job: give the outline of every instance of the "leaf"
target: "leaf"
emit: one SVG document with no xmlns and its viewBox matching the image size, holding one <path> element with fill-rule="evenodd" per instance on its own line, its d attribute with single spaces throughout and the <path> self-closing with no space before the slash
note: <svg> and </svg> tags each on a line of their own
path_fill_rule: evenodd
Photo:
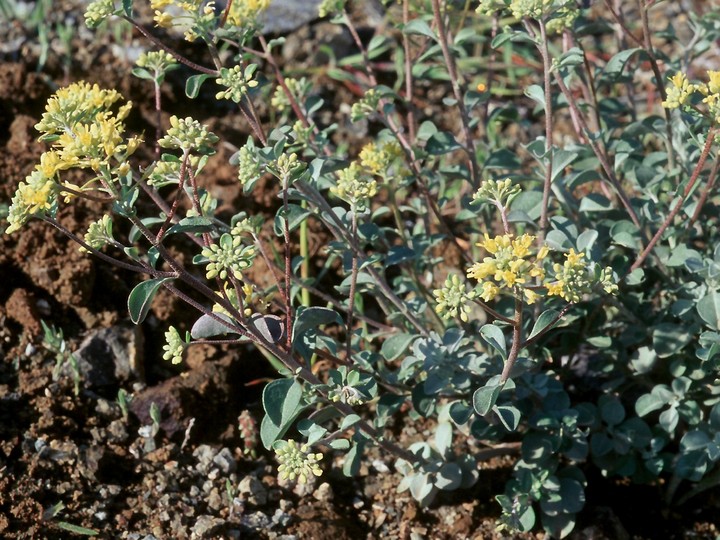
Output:
<svg viewBox="0 0 720 540">
<path fill-rule="evenodd" d="M 476 390 L 473 395 L 473 406 L 478 415 L 484 416 L 491 410 L 497 400 L 502 388 L 499 384 L 488 384 Z"/>
<path fill-rule="evenodd" d="M 641 395 L 636 402 L 635 406 L 635 410 L 638 416 L 642 417 L 665 406 L 667 402 L 659 397 L 658 395 L 652 393 Z"/>
<path fill-rule="evenodd" d="M 520 411 L 515 406 L 497 406 L 492 409 L 497 415 L 504 427 L 511 432 L 516 430 L 519 424 L 521 417 Z"/>
<path fill-rule="evenodd" d="M 381 349 L 381 354 L 388 362 L 396 359 L 401 356 L 417 336 L 412 334 L 404 333 L 400 333 L 390 337 L 383 342 Z"/>
<path fill-rule="evenodd" d="M 385 261 L 386 268 L 388 267 L 402 263 L 406 261 L 414 259 L 417 255 L 414 249 L 405 246 L 397 246 L 389 249 Z"/>
<path fill-rule="evenodd" d="M 559 323 L 561 319 L 556 319 L 560 312 L 552 309 L 548 309 L 541 314 L 536 321 L 530 334 L 528 337 L 529 340 L 544 331 L 548 330 Z"/>
<path fill-rule="evenodd" d="M 191 337 L 194 339 L 204 339 L 220 335 L 231 333 L 232 331 L 228 326 L 207 314 L 204 314 L 196 320 L 191 329 Z M 233 320 L 228 315 L 221 313 L 215 313 L 216 316 L 233 324 Z"/>
<path fill-rule="evenodd" d="M 551 176 L 551 181 L 555 181 L 560 174 L 576 159 L 579 154 L 576 152 L 564 150 L 559 150 L 553 153 L 553 160 Z"/>
<path fill-rule="evenodd" d="M 265 447 L 269 449 L 275 441 L 281 438 L 304 407 L 302 403 L 302 387 L 298 381 L 287 378 L 272 381 L 264 388 L 262 396 L 263 407 L 266 413 L 261 425 L 261 438 Z"/>
<path fill-rule="evenodd" d="M 57 524 L 58 528 L 77 534 L 88 536 L 95 536 L 99 534 L 99 531 L 72 524 L 64 521 L 58 521 Z"/>
<path fill-rule="evenodd" d="M 434 134 L 429 138 L 424 149 L 431 155 L 443 155 L 451 152 L 457 149 L 461 148 L 461 146 L 450 132 L 441 131 Z"/>
<path fill-rule="evenodd" d="M 174 278 L 154 278 L 156 279 L 147 280 L 135 286 L 128 297 L 128 308 L 131 320 L 135 324 L 139 324 L 143 322 L 149 310 L 153 298 L 162 284 Z"/>
<path fill-rule="evenodd" d="M 581 201 L 579 209 L 582 212 L 605 212 L 613 209 L 612 204 L 607 198 L 602 195 L 595 193 L 591 193 L 584 196 Z"/>
<path fill-rule="evenodd" d="M 280 317 L 273 315 L 266 315 L 254 314 L 248 322 L 267 342 L 274 343 L 280 342 L 285 334 L 285 327 Z"/>
<path fill-rule="evenodd" d="M 691 341 L 693 336 L 686 326 L 669 323 L 661 323 L 654 328 L 652 334 L 653 346 L 659 358 L 667 358 L 677 353 L 687 345 Z M 713 306 L 713 310 L 719 306 Z"/>
<path fill-rule="evenodd" d="M 481 329 L 480 333 L 482 338 L 494 349 L 501 355 L 503 359 L 507 359 L 507 355 L 505 337 L 501 329 L 493 324 L 486 324 Z"/>
<path fill-rule="evenodd" d="M 440 422 L 436 429 L 434 438 L 435 440 L 435 447 L 441 455 L 445 455 L 452 444 L 453 431 L 452 426 L 449 422 Z"/>
<path fill-rule="evenodd" d="M 342 319 L 338 313 L 330 308 L 316 307 L 310 307 L 298 312 L 293 329 L 293 343 L 305 332 L 326 324 L 343 324 Z"/>
<path fill-rule="evenodd" d="M 200 216 L 185 217 L 167 230 L 166 236 L 169 235 L 179 233 L 203 233 L 212 231 L 214 228 L 213 222 L 209 218 Z"/>
<path fill-rule="evenodd" d="M 699 315 L 708 326 L 714 330 L 720 330 L 720 293 L 712 292 L 712 293 L 702 298 L 697 304 L 696 308 Z"/>
<path fill-rule="evenodd" d="M 529 85 L 524 92 L 525 95 L 530 98 L 534 101 L 539 105 L 540 109 L 544 111 L 545 105 L 545 96 L 544 91 L 542 87 L 538 85 Z"/>
<path fill-rule="evenodd" d="M 423 35 L 431 39 L 436 41 L 437 37 L 426 21 L 420 18 L 416 18 L 405 24 L 402 30 L 404 34 L 410 34 Z"/>
<path fill-rule="evenodd" d="M 641 51 L 641 48 L 630 49 L 624 50 L 614 55 L 607 63 L 604 69 L 604 74 L 610 77 L 611 80 L 615 80 L 620 77 L 626 65 L 633 55 Z"/>
<path fill-rule="evenodd" d="M 132 18 L 132 12 L 133 0 L 122 0 L 122 6 L 124 14 L 129 18 Z"/>
<path fill-rule="evenodd" d="M 212 76 L 208 74 L 198 74 L 189 77 L 186 82 L 185 90 L 186 96 L 192 99 L 196 98 L 198 96 L 200 89 L 203 84 L 205 80 Z"/>
<path fill-rule="evenodd" d="M 343 419 L 340 425 L 340 430 L 343 431 L 348 429 L 354 425 L 361 420 L 360 416 L 356 414 L 350 414 Z"/>
<path fill-rule="evenodd" d="M 451 491 L 457 489 L 462 484 L 463 472 L 460 466 L 456 463 L 445 463 L 438 472 L 434 483 L 437 488 L 447 491 Z"/>
<path fill-rule="evenodd" d="M 287 212 L 289 230 L 291 232 L 297 229 L 307 218 L 311 213 L 309 210 L 303 208 L 299 205 L 295 204 L 288 204 L 288 214 Z M 284 237 L 285 221 L 285 216 L 284 207 L 281 206 L 278 210 L 274 222 L 274 232 L 279 237 Z"/>
<path fill-rule="evenodd" d="M 362 450 L 361 444 L 353 443 L 352 448 L 348 452 L 345 457 L 342 469 L 345 476 L 349 477 L 353 477 L 357 475 L 360 469 Z"/>
</svg>

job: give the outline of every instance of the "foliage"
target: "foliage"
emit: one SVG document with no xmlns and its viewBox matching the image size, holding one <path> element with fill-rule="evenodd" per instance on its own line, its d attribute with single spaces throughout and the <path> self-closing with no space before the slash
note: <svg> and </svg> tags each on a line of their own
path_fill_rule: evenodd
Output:
<svg viewBox="0 0 720 540">
<path fill-rule="evenodd" d="M 644 0 L 638 29 L 606 2 L 604 11 L 561 0 L 483 0 L 474 12 L 453 2 L 404 0 L 404 10 L 388 4 L 388 22 L 400 32 L 362 41 L 342 1 L 323 2 L 322 11 L 353 37 L 359 54 L 334 60 L 322 73 L 359 89 L 347 119 L 368 130 L 370 140 L 355 157 L 332 143 L 337 126 L 319 123 L 325 105 L 315 80 L 287 78 L 272 55 L 283 39 L 268 41 L 258 32 L 264 0 L 236 0 L 224 11 L 193 1 L 151 0 L 157 26 L 179 26 L 187 40 L 205 42 L 215 66 L 207 68 L 171 50 L 143 58 L 134 74 L 153 82 L 159 124 L 154 142 L 124 134 L 129 107 L 118 93 L 80 82 L 58 91 L 37 127 L 51 147 L 17 192 L 9 212 L 9 233 L 36 216 L 54 225 L 99 258 L 150 277 L 132 291 L 128 304 L 133 321 L 141 323 L 161 286 L 200 311 L 191 332 L 168 329 L 164 358 L 178 364 L 186 347 L 213 340 L 251 343 L 262 349 L 283 376 L 265 386 L 260 441 L 277 452 L 284 477 L 306 481 L 322 473 L 320 448 L 345 453 L 344 474 L 357 474 L 365 449 L 374 444 L 395 456 L 402 489 L 427 505 L 438 491 L 470 487 L 481 475 L 482 445 L 519 451 L 512 479 L 499 497 L 503 527 L 526 531 L 538 526 L 560 538 L 570 533 L 585 500 L 587 466 L 641 483 L 669 477 L 668 498 L 688 498 L 702 491 L 720 463 L 720 263 L 714 187 L 720 167 L 716 147 L 720 75 L 712 70 L 695 82 L 693 68 L 719 36 L 718 15 L 690 17 L 690 41 L 671 27 L 652 33 Z M 196 99 L 209 78 L 223 88 L 214 98 L 235 102 L 254 135 L 233 142 L 239 182 L 248 194 L 264 174 L 280 191 L 274 221 L 239 213 L 226 223 L 218 219 L 218 203 L 202 186 L 203 170 L 220 139 L 195 119 L 171 116 L 168 132 L 162 134 L 160 88 L 176 61 L 195 71 L 187 80 L 186 93 Z M 104 201 L 109 211 L 82 239 L 55 220 L 58 208 L 79 196 Z M 98 0 L 87 9 L 91 26 L 125 18 L 157 45 L 156 38 L 134 18 L 133 3 Z M 433 426 L 434 437 L 403 448 L 385 427 L 414 420 Z M 307 222 L 321 226 L 332 239 L 311 267 L 307 246 Z M 457 123 L 426 115 L 418 103 L 437 97 L 437 87 L 445 91 L 435 110 L 452 111 Z M 193 262 L 183 265 L 170 248 L 179 236 L 195 244 Z M 261 99 L 274 103 L 279 114 L 275 125 L 262 123 L 253 103 Z M 157 160 L 145 165 L 133 156 L 141 144 L 155 145 Z M 83 168 L 87 183 L 69 183 L 64 172 Z M 256 270 L 271 274 L 274 284 L 265 288 L 252 278 Z M 123 238 L 113 230 L 118 221 L 129 221 L 133 229 Z M 631 48 L 613 46 L 614 26 Z M 126 255 L 122 261 L 102 251 L 109 245 Z M 301 434 L 305 442 L 284 439 L 288 431 Z M 468 442 L 466 451 L 455 444 L 461 434 Z M 155 203 L 154 214 L 138 201 Z"/>
</svg>

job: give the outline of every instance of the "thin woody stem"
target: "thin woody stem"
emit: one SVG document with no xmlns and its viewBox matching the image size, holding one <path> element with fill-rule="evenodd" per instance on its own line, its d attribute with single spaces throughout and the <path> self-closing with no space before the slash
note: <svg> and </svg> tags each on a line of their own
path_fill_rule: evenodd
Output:
<svg viewBox="0 0 720 540">
<path fill-rule="evenodd" d="M 351 278 L 346 325 L 347 332 L 346 345 L 346 358 L 350 361 L 352 357 L 352 337 L 353 317 L 358 271 L 358 256 L 353 252 L 352 257 Z M 352 220 L 351 231 L 352 238 L 357 242 L 357 213 L 356 204 L 351 205 Z"/>
<path fill-rule="evenodd" d="M 640 267 L 651 252 L 675 217 L 679 212 L 693 189 L 708 156 L 715 138 L 716 128 L 711 128 L 707 135 L 706 141 L 698 162 L 687 185 L 681 198 L 672 209 L 656 233 L 645 248 L 640 254 L 629 270 L 630 273 Z"/>
<path fill-rule="evenodd" d="M 520 291 L 515 291 L 515 317 L 513 322 L 512 343 L 511 348 L 503 368 L 500 380 L 501 385 L 505 383 L 510 378 L 510 374 L 518 358 L 521 347 L 522 332 L 523 312 L 523 302 L 518 293 Z"/>
<path fill-rule="evenodd" d="M 545 172 L 543 190 L 541 212 L 538 237 L 538 242 L 541 246 L 544 240 L 548 224 L 549 200 L 551 188 L 553 160 L 553 117 L 551 83 L 551 65 L 545 21 L 539 21 L 540 29 L 541 42 L 539 47 L 543 62 L 543 69 L 545 104 Z"/>
<path fill-rule="evenodd" d="M 465 140 L 465 148 L 468 159 L 468 165 L 470 173 L 471 182 L 475 189 L 479 188 L 478 169 L 475 145 L 470 127 L 470 122 L 468 113 L 464 103 L 463 94 L 460 85 L 454 57 L 450 51 L 448 37 L 442 15 L 440 11 L 440 0 L 432 0 L 433 17 L 437 28 L 440 45 L 445 63 L 450 79 L 451 85 L 460 117 Z"/>
<path fill-rule="evenodd" d="M 131 18 L 124 15 L 120 17 L 125 20 L 135 27 L 135 28 L 155 45 L 171 55 L 180 62 L 194 70 L 206 74 L 216 76 L 219 74 L 217 70 L 210 69 L 193 62 L 182 55 L 156 38 L 147 30 Z"/>
</svg>

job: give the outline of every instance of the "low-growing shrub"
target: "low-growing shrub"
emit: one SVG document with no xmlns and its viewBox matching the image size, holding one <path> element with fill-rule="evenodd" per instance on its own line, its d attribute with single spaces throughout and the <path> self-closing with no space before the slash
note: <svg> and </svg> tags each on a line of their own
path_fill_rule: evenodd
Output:
<svg viewBox="0 0 720 540">
<path fill-rule="evenodd" d="M 158 119 L 156 136 L 125 133 L 131 107 L 118 92 L 82 82 L 57 90 L 37 127 L 48 148 L 12 200 L 8 234 L 36 217 L 59 229 L 96 257 L 148 277 L 132 290 L 128 302 L 131 320 L 141 324 L 157 291 L 163 287 L 198 310 L 198 320 L 189 331 L 168 328 L 164 359 L 178 364 L 192 343 L 225 342 L 257 345 L 282 376 L 264 387 L 261 443 L 277 453 L 282 477 L 303 482 L 323 471 L 322 451 L 343 452 L 345 475 L 356 475 L 368 446 L 376 445 L 395 457 L 403 489 L 425 505 L 440 491 L 469 487 L 482 476 L 477 463 L 494 450 L 519 452 L 512 477 L 499 499 L 504 527 L 526 531 L 538 525 L 560 538 L 571 531 L 585 500 L 587 466 L 640 483 L 666 479 L 668 501 L 683 501 L 703 491 L 717 479 L 720 456 L 720 252 L 717 227 L 717 126 L 720 121 L 720 71 L 697 72 L 720 33 L 719 14 L 690 15 L 687 28 L 657 27 L 677 6 L 648 1 L 592 3 L 558 0 L 483 0 L 479 3 L 432 0 L 387 1 L 387 29 L 364 41 L 341 0 L 323 0 L 319 13 L 342 27 L 355 44 L 356 54 L 330 60 L 321 75 L 356 90 L 358 100 L 347 104 L 346 120 L 369 134 L 358 153 L 335 142 L 336 125 L 319 122 L 325 104 L 315 75 L 287 77 L 275 58 L 284 38 L 268 39 L 259 32 L 269 0 L 200 1 L 150 0 L 156 27 L 180 29 L 186 40 L 206 44 L 212 67 L 187 58 L 152 36 L 157 30 L 142 26 L 132 1 L 96 0 L 85 16 L 90 27 L 125 18 L 159 50 L 142 55 L 133 72 L 153 89 Z M 171 116 L 169 127 L 160 125 L 161 91 L 168 71 L 182 67 L 195 73 L 187 77 L 186 95 L 234 102 L 253 134 L 245 140 L 223 140 L 237 149 L 231 161 L 246 195 L 268 177 L 279 194 L 274 222 L 240 212 L 225 222 L 217 215 L 218 203 L 203 187 L 204 170 L 220 139 L 192 117 Z M 67 230 L 55 219 L 59 207 L 81 197 L 104 202 L 108 212 L 85 233 Z M 404 448 L 387 425 L 419 421 L 434 435 Z M 318 254 L 309 254 L 309 221 L 331 239 Z M 171 248 L 181 237 L 194 243 L 193 261 L 182 265 Z M 255 107 L 260 99 L 271 105 L 274 121 L 261 119 Z M 268 288 L 250 278 L 259 265 L 272 277 Z M 134 157 L 143 144 L 157 153 L 151 164 Z M 66 175 L 74 168 L 83 170 L 82 184 Z"/>
</svg>

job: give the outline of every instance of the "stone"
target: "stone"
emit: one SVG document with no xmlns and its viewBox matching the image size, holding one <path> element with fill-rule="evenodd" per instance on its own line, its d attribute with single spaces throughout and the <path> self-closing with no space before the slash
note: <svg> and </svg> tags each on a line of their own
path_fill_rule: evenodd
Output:
<svg viewBox="0 0 720 540">
<path fill-rule="evenodd" d="M 264 485 L 254 476 L 246 476 L 238 485 L 238 493 L 241 499 L 245 500 L 251 504 L 258 506 L 262 506 L 268 503 L 268 492 Z"/>
<path fill-rule="evenodd" d="M 78 361 L 78 367 L 82 383 L 85 387 L 96 389 L 107 387 L 115 387 L 133 378 L 138 379 L 143 379 L 144 373 L 142 361 L 143 338 L 138 326 L 132 325 L 117 325 L 111 327 L 92 331 L 83 341 L 78 349 L 74 354 Z M 73 376 L 71 362 L 65 362 L 62 369 L 62 374 L 69 377 Z"/>
<path fill-rule="evenodd" d="M 234 472 L 237 468 L 237 463 L 235 460 L 235 458 L 229 448 L 224 448 L 217 453 L 213 459 L 213 463 L 219 467 L 221 472 L 225 474 L 229 474 Z"/>
</svg>

